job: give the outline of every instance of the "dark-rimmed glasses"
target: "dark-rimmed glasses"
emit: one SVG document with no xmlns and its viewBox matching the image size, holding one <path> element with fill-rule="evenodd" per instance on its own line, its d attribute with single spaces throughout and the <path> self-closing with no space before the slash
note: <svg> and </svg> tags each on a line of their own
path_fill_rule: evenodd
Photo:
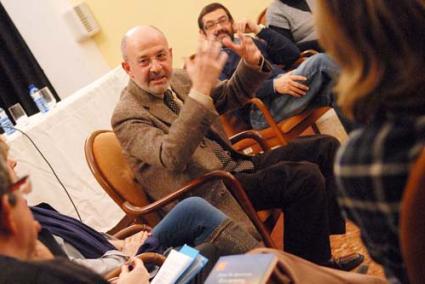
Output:
<svg viewBox="0 0 425 284">
<path fill-rule="evenodd" d="M 214 21 L 209 21 L 204 25 L 204 29 L 208 31 L 209 30 L 214 29 L 219 23 L 222 26 L 228 24 L 229 22 L 229 18 L 225 15 L 221 17 L 218 20 Z"/>
</svg>

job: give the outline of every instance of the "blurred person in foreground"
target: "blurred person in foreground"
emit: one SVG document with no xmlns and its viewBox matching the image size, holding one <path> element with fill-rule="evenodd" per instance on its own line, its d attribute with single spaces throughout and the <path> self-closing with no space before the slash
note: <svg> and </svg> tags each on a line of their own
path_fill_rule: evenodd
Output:
<svg viewBox="0 0 425 284">
<path fill-rule="evenodd" d="M 407 178 L 411 167 L 424 147 L 425 131 L 425 0 L 378 1 L 358 0 L 319 0 L 317 4 L 317 24 L 319 36 L 322 45 L 341 67 L 341 74 L 336 89 L 338 96 L 338 102 L 347 115 L 364 126 L 350 134 L 349 139 L 339 151 L 336 159 L 335 170 L 339 187 L 339 202 L 349 218 L 360 227 L 362 238 L 372 258 L 384 267 L 385 274 L 390 283 L 408 283 L 407 273 L 400 250 L 399 227 L 400 207 Z"/>
<path fill-rule="evenodd" d="M 144 252 L 165 253 L 169 248 L 179 247 L 185 244 L 196 247 L 209 261 L 202 274 L 198 276 L 195 280 L 201 283 L 207 273 L 212 267 L 219 256 L 242 253 L 260 245 L 257 240 L 239 227 L 236 223 L 203 199 L 198 197 L 190 197 L 178 203 L 149 233 L 143 231 L 123 240 L 118 240 L 106 234 L 97 231 L 76 219 L 58 212 L 47 203 L 43 203 L 30 207 L 33 217 L 42 226 L 39 231 L 35 249 L 31 257 L 32 260 L 48 260 L 57 257 L 67 258 L 73 262 L 86 267 L 99 274 L 105 274 L 129 261 L 131 257 Z M 7 161 L 7 168 L 12 180 L 18 179 L 16 171 L 17 161 L 9 156 L 9 147 L 0 135 L 0 157 Z"/>
</svg>

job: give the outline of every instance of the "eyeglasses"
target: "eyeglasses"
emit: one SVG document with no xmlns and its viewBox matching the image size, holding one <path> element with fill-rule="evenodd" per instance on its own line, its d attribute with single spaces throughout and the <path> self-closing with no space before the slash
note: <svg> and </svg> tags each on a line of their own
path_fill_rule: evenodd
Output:
<svg viewBox="0 0 425 284">
<path fill-rule="evenodd" d="M 219 23 L 222 26 L 228 24 L 230 20 L 229 19 L 227 16 L 222 16 L 216 21 L 209 21 L 204 25 L 204 29 L 207 30 L 209 30 L 214 29 Z"/>
<path fill-rule="evenodd" d="M 17 191 L 22 192 L 20 193 L 26 194 L 31 192 L 31 187 L 29 187 L 30 182 L 29 175 L 26 175 L 22 177 L 18 179 L 19 180 L 9 186 L 9 193 L 11 193 Z"/>
</svg>

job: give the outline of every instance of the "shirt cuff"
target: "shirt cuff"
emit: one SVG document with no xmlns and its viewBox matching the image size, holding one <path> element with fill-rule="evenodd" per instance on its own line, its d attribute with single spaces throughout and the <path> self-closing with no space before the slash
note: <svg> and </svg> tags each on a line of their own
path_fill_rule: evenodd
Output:
<svg viewBox="0 0 425 284">
<path fill-rule="evenodd" d="M 261 32 L 265 27 L 266 26 L 262 24 L 258 24 L 259 28 L 260 26 L 258 33 L 257 31 L 256 36 L 261 33 Z"/>
<path fill-rule="evenodd" d="M 214 104 L 212 99 L 210 96 L 206 95 L 203 94 L 192 89 L 191 90 L 188 96 L 195 100 L 199 103 L 208 108 L 212 110 L 215 110 Z"/>
<path fill-rule="evenodd" d="M 248 64 L 244 59 L 244 64 L 250 68 L 254 70 L 261 71 L 263 71 L 264 67 L 265 61 L 264 57 L 261 54 L 261 57 L 257 65 Z"/>
</svg>

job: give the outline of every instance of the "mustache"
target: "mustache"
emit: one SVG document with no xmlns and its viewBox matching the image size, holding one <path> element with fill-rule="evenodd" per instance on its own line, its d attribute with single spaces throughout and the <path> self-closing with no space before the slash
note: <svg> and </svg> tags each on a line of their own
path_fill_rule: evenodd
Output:
<svg viewBox="0 0 425 284">
<path fill-rule="evenodd" d="M 149 81 L 154 80 L 161 79 L 161 78 L 166 76 L 164 72 L 160 72 L 158 73 L 150 73 L 149 76 Z"/>
<path fill-rule="evenodd" d="M 218 30 L 217 32 L 215 32 L 214 36 L 217 37 L 222 34 L 228 35 L 228 36 L 232 38 L 232 34 L 227 30 L 223 29 Z"/>
</svg>

